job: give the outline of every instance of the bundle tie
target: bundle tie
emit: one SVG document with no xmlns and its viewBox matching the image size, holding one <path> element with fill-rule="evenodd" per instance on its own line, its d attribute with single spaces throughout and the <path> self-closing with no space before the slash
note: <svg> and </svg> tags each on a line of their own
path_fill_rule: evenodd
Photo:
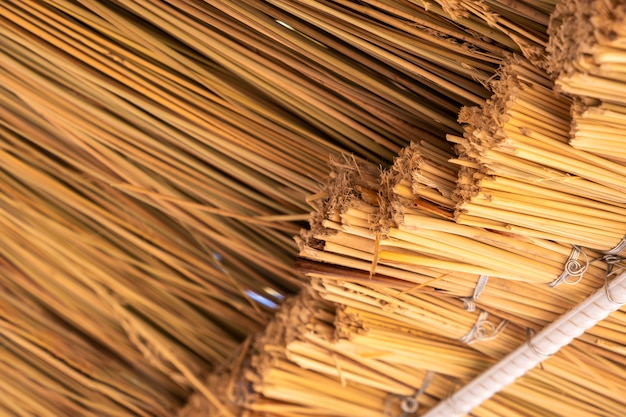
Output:
<svg viewBox="0 0 626 417">
<path fill-rule="evenodd" d="M 476 307 L 476 301 L 479 297 L 483 291 L 486 286 L 489 276 L 482 274 L 484 275 L 480 275 L 477 282 L 472 297 L 465 297 L 461 298 L 464 304 L 464 309 L 469 312 L 475 311 Z"/>
<path fill-rule="evenodd" d="M 400 408 L 402 412 L 399 417 L 407 417 L 414 414 L 418 411 L 419 407 L 419 403 L 418 398 L 424 394 L 431 381 L 434 374 L 432 371 L 428 371 L 425 376 L 422 384 L 418 391 L 414 395 L 410 396 L 402 397 L 400 404 Z M 389 416 L 388 408 L 389 406 L 389 399 L 387 399 L 385 406 L 385 415 Z"/>
<path fill-rule="evenodd" d="M 614 248 L 610 250 L 605 252 L 608 255 L 616 255 L 626 249 L 626 234 L 622 239 Z"/>
<path fill-rule="evenodd" d="M 555 287 L 563 283 L 570 285 L 578 284 L 589 266 L 589 260 L 587 255 L 578 245 L 573 245 L 572 250 L 564 266 L 564 270 L 558 278 L 550 284 L 550 287 Z M 581 254 L 583 257 L 583 262 L 578 261 Z M 570 277 L 578 277 L 574 280 L 569 280 Z"/>
<path fill-rule="evenodd" d="M 533 353 L 535 353 L 538 357 L 548 358 L 553 355 L 551 354 L 547 354 L 543 352 L 542 352 L 532 343 L 532 339 L 535 335 L 535 331 L 531 328 L 527 328 L 526 331 L 527 340 L 527 344 Z M 543 370 L 543 367 L 540 363 L 540 365 Z"/>
<path fill-rule="evenodd" d="M 495 339 L 504 329 L 508 323 L 508 320 L 504 319 L 497 325 L 487 320 L 488 316 L 488 312 L 483 310 L 482 309 L 475 324 L 466 335 L 459 339 L 463 343 L 470 344 L 481 341 L 487 341 Z"/>
<path fill-rule="evenodd" d="M 605 261 L 607 265 L 605 277 L 605 282 L 604 286 L 605 294 L 609 302 L 616 305 L 621 306 L 624 302 L 615 301 L 609 290 L 609 278 L 613 273 L 613 267 L 618 263 L 625 259 L 615 254 L 607 254 L 601 258 Z"/>
</svg>

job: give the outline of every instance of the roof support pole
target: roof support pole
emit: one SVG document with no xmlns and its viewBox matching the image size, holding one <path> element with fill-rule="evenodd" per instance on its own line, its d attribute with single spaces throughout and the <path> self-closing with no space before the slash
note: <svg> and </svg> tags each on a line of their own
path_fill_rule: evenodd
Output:
<svg viewBox="0 0 626 417">
<path fill-rule="evenodd" d="M 626 303 L 626 273 L 623 273 L 595 292 L 577 306 L 546 327 L 528 342 L 524 344 L 463 387 L 447 399 L 441 402 L 421 417 L 450 417 L 467 414 L 474 408 L 478 406 L 531 369 L 577 337 Z"/>
</svg>

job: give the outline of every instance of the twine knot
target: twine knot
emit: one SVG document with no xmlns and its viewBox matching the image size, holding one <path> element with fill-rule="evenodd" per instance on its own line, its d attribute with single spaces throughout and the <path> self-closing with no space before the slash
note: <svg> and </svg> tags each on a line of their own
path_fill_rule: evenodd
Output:
<svg viewBox="0 0 626 417">
<path fill-rule="evenodd" d="M 560 276 L 550 284 L 550 287 L 555 287 L 563 283 L 570 285 L 578 284 L 589 266 L 589 260 L 587 255 L 579 246 L 573 245 L 572 250 L 564 266 L 564 269 Z M 570 280 L 569 277 L 578 277 L 574 280 Z M 578 259 L 582 254 L 582 261 Z"/>
<path fill-rule="evenodd" d="M 476 284 L 472 297 L 465 297 L 461 298 L 464 304 L 464 309 L 469 312 L 473 312 L 476 308 L 476 304 L 475 302 L 483 291 L 486 286 L 489 276 L 482 274 L 479 278 Z"/>
<path fill-rule="evenodd" d="M 398 417 L 407 417 L 414 414 L 418 411 L 419 407 L 419 403 L 418 398 L 424 394 L 431 381 L 434 374 L 432 371 L 428 371 L 425 376 L 421 386 L 419 390 L 412 396 L 400 397 L 400 408 L 402 412 Z M 390 416 L 391 414 L 389 409 L 390 403 L 391 398 L 388 397 L 385 401 L 385 416 Z"/>
<path fill-rule="evenodd" d="M 482 310 L 479 315 L 475 324 L 469 332 L 459 340 L 463 343 L 470 344 L 481 341 L 486 341 L 495 339 L 504 329 L 508 323 L 508 320 L 503 320 L 498 324 L 496 325 L 488 320 L 488 312 L 483 310 Z"/>
</svg>

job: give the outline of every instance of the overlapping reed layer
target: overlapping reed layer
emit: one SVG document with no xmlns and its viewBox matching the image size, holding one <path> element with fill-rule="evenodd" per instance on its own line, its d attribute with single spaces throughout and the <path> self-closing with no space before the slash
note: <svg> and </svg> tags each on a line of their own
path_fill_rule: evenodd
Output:
<svg viewBox="0 0 626 417">
<path fill-rule="evenodd" d="M 425 203 L 418 195 L 408 200 L 404 184 L 417 177 L 407 166 L 407 160 L 419 161 L 415 154 L 420 148 L 414 147 L 395 163 L 395 169 L 378 179 L 374 167 L 357 166 L 340 168 L 333 183 L 315 201 L 319 210 L 313 216 L 311 230 L 304 232 L 300 241 L 302 259 L 314 262 L 302 262 L 297 266 L 309 275 L 330 274 L 335 279 L 343 273 L 351 282 L 384 284 L 401 291 L 421 290 L 431 287 L 449 296 L 471 298 L 480 275 L 489 276 L 489 282 L 479 299 L 479 305 L 523 326 L 543 326 L 580 302 L 605 282 L 606 267 L 602 261 L 585 264 L 585 255 L 590 259 L 598 255 L 588 250 L 572 259 L 572 247 L 546 240 L 459 224 L 451 220 L 452 209 Z M 617 312 L 614 320 L 610 318 L 589 333 L 611 342 L 621 343 L 619 333 L 624 330 L 624 323 Z M 572 270 L 584 265 L 583 277 L 577 285 L 562 285 L 552 289 L 549 285 L 581 278 Z M 334 271 L 325 264 L 338 265 L 349 269 Z M 438 189 L 446 189 L 444 181 Z"/>
<path fill-rule="evenodd" d="M 545 49 L 548 43 L 547 27 L 550 20 L 550 16 L 555 9 L 558 2 L 554 0 L 528 1 L 519 1 L 515 2 L 495 0 L 476 1 L 466 0 L 436 0 L 446 14 L 461 22 L 477 20 L 483 24 L 478 27 L 485 26 L 491 31 L 497 31 L 515 45 L 518 51 L 538 66 L 545 66 Z"/>
<path fill-rule="evenodd" d="M 231 380 L 232 392 L 229 401 L 247 410 L 249 415 L 300 416 L 310 415 L 345 416 L 363 413 L 369 416 L 402 416 L 402 402 L 408 398 L 415 400 L 420 414 L 443 399 L 456 387 L 465 383 L 508 351 L 504 342 L 521 329 L 513 325 L 493 340 L 484 340 L 468 345 L 451 338 L 450 326 L 446 324 L 452 315 L 472 315 L 458 306 L 422 314 L 417 313 L 418 303 L 411 312 L 403 295 L 396 298 L 397 304 L 389 303 L 386 308 L 374 307 L 379 300 L 362 286 L 361 300 L 350 299 L 336 310 L 335 304 L 320 300 L 317 295 L 305 294 L 286 302 L 262 335 L 257 338 L 237 377 Z M 472 416 L 491 416 L 504 414 L 516 416 L 602 415 L 618 411 L 623 406 L 619 390 L 611 389 L 608 393 L 604 383 L 589 379 L 580 381 L 580 375 L 588 371 L 571 370 L 572 356 L 583 361 L 597 360 L 594 353 L 570 346 L 562 356 L 557 355 L 546 362 L 544 369 L 533 371 L 502 393 L 472 411 Z M 605 363 L 602 372 L 607 374 L 606 383 L 618 383 L 620 367 L 616 367 L 617 376 L 610 374 Z M 551 402 L 543 400 L 556 396 L 567 405 L 555 411 Z M 327 298 L 332 291 L 319 281 L 317 289 L 323 298 Z M 495 346 L 502 351 L 493 356 L 482 351 L 481 346 Z M 587 396 L 577 395 L 582 390 L 586 390 Z M 367 298 L 374 302 L 368 306 Z"/>
</svg>

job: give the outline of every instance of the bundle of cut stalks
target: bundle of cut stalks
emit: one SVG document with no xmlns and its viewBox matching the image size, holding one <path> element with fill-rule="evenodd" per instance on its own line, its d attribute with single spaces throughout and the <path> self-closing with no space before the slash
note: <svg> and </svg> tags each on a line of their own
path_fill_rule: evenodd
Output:
<svg viewBox="0 0 626 417">
<path fill-rule="evenodd" d="M 584 264 L 586 257 L 600 256 L 589 251 L 572 256 L 572 247 L 536 238 L 531 239 L 518 235 L 458 224 L 450 219 L 450 209 L 432 204 L 425 205 L 421 199 L 407 199 L 405 184 L 417 175 L 406 171 L 407 161 L 418 159 L 419 147 L 414 146 L 405 151 L 392 170 L 377 181 L 374 168 L 361 165 L 341 166 L 333 181 L 310 202 L 317 204 L 317 210 L 312 219 L 311 230 L 302 233 L 299 269 L 310 276 L 326 276 L 338 280 L 343 275 L 351 282 L 362 284 L 383 284 L 399 291 L 420 291 L 426 288 L 437 289 L 438 293 L 467 299 L 478 298 L 478 305 L 490 309 L 523 326 L 543 326 L 580 302 L 596 289 L 604 284 L 606 268 L 602 262 Z M 619 331 L 625 330 L 623 321 L 613 325 L 603 324 L 591 332 L 604 339 L 619 341 Z M 476 288 L 482 274 L 489 277 L 487 288 L 477 297 Z M 585 277 L 576 285 L 559 285 L 558 291 L 547 285 L 578 280 L 583 272 Z M 574 272 L 576 261 L 585 266 L 584 271 Z M 438 189 L 446 189 L 443 181 Z"/>
<path fill-rule="evenodd" d="M 241 378 L 250 384 L 244 406 L 255 415 L 300 416 L 309 415 L 346 416 L 358 413 L 374 416 L 402 415 L 402 401 L 415 400 L 420 413 L 448 396 L 455 387 L 463 384 L 494 362 L 494 358 L 484 353 L 447 336 L 449 331 L 438 326 L 434 315 L 423 317 L 431 321 L 428 331 L 416 321 L 412 322 L 387 310 L 370 311 L 367 307 L 344 305 L 337 310 L 330 304 L 304 293 L 297 298 L 287 301 L 263 334 L 257 340 L 251 352 L 248 365 L 244 366 Z M 532 372 L 506 391 L 474 410 L 472 416 L 486 416 L 501 415 L 506 409 L 507 415 L 519 416 L 602 415 L 606 412 L 613 412 L 623 406 L 622 398 L 612 389 L 608 394 L 604 385 L 581 377 L 580 372 L 571 370 L 571 359 L 556 356 L 546 363 L 545 369 Z M 564 410 L 550 411 L 550 402 L 540 403 L 534 401 L 556 395 L 568 403 Z M 574 354 L 587 360 L 596 359 L 593 355 L 572 348 L 568 355 Z M 583 389 L 590 393 L 584 399 L 560 390 L 564 387 L 572 392 Z M 610 375 L 605 366 L 608 383 L 616 382 L 621 375 L 616 367 L 616 375 Z M 479 344 L 499 343 L 497 339 Z M 602 404 L 594 407 L 591 402 Z"/>
<path fill-rule="evenodd" d="M 626 101 L 622 92 L 626 87 L 624 64 L 625 38 L 623 28 L 626 18 L 624 5 L 618 2 L 564 1 L 558 7 L 551 21 L 548 68 L 553 72 L 557 88 L 562 92 L 577 96 L 572 109 L 573 116 L 570 143 L 573 147 L 587 151 L 621 164 L 626 162 L 624 151 L 626 124 Z"/>
<path fill-rule="evenodd" d="M 618 255 L 622 250 L 620 244 L 626 233 L 626 186 L 624 166 L 568 145 L 570 122 L 569 112 L 571 100 L 552 94 L 550 81 L 545 74 L 522 61 L 514 59 L 503 67 L 501 78 L 493 87 L 495 94 L 482 109 L 465 109 L 461 114 L 460 120 L 468 124 L 464 138 L 450 138 L 458 143 L 461 156 L 459 163 L 464 166 L 459 178 L 459 186 L 455 196 L 458 202 L 455 217 L 458 223 L 518 234 L 531 238 L 546 239 L 568 245 L 576 245 L 598 251 L 610 251 Z"/>
<path fill-rule="evenodd" d="M 248 369 L 243 370 L 254 394 L 245 406 L 251 410 L 276 415 L 317 415 L 338 416 L 365 415 L 370 416 L 401 415 L 401 400 L 421 390 L 421 395 L 415 397 L 421 407 L 434 405 L 436 401 L 446 395 L 448 385 L 455 382 L 449 375 L 463 377 L 486 365 L 480 354 L 458 344 L 448 343 L 443 338 L 423 333 L 414 333 L 410 326 L 372 314 L 367 322 L 357 313 L 340 312 L 337 316 L 334 306 L 304 293 L 300 298 L 288 301 L 255 344 Z M 452 359 L 450 363 L 441 362 L 443 368 L 437 367 L 439 374 L 428 376 L 427 370 L 432 364 L 426 363 L 430 355 L 444 355 Z M 416 362 L 403 362 L 409 354 Z"/>
<path fill-rule="evenodd" d="M 525 335 L 521 328 L 511 324 L 491 335 L 492 325 L 498 326 L 503 320 L 493 315 L 483 318 L 477 313 L 473 314 L 461 309 L 460 304 L 430 296 L 409 296 L 405 293 L 386 291 L 383 286 L 369 288 L 348 283 L 339 283 L 343 288 L 344 307 L 339 310 L 338 317 L 347 316 L 361 325 L 356 327 L 363 332 L 363 336 L 353 335 L 349 340 L 354 344 L 363 344 L 364 352 L 382 362 L 394 361 L 394 357 L 386 350 L 374 352 L 365 348 L 377 346 L 394 351 L 396 346 L 403 346 L 401 342 L 383 345 L 377 344 L 379 331 L 400 328 L 409 329 L 420 337 L 434 333 L 438 341 L 452 347 L 458 344 L 458 333 L 453 332 L 450 322 L 457 326 L 464 323 L 469 326 L 469 317 L 482 322 L 485 338 L 478 337 L 468 345 L 485 355 L 482 359 L 490 363 L 492 358 L 498 359 L 511 350 L 511 343 L 516 346 L 525 342 Z M 623 375 L 622 364 L 604 360 L 600 350 L 593 346 L 576 341 L 562 353 L 551 358 L 543 368 L 532 372 L 505 393 L 514 397 L 522 397 L 524 401 L 535 402 L 541 407 L 548 405 L 538 398 L 544 395 L 550 396 L 549 392 L 560 392 L 562 386 L 575 390 L 587 392 L 594 398 L 589 406 L 586 400 L 564 400 L 573 410 L 581 406 L 580 414 L 600 415 L 604 412 L 614 412 L 624 405 L 623 399 L 614 388 L 607 393 L 606 384 L 618 386 Z M 572 371 L 571 362 L 579 363 L 582 361 L 604 370 L 600 382 L 588 375 L 589 369 Z M 409 348 L 407 352 L 415 353 L 418 357 L 412 356 L 399 363 L 405 366 L 427 359 L 428 349 L 413 350 Z M 539 380 L 547 381 L 545 393 L 540 389 L 529 398 L 520 387 L 535 386 Z M 328 288 L 330 283 L 326 282 L 320 293 L 326 299 L 332 290 Z M 496 406 L 503 396 L 498 396 L 494 402 L 484 404 L 486 409 Z M 432 363 L 427 369 L 446 375 L 446 371 L 437 369 Z M 348 290 L 359 295 L 358 301 L 347 297 Z M 468 377 L 476 371 L 466 364 Z M 336 320 L 337 331 L 341 330 L 342 320 Z M 386 303 L 382 308 L 376 303 L 384 299 Z M 465 377 L 458 376 L 460 385 L 465 382 Z M 573 411 L 560 410 L 565 416 Z M 394 335 L 394 340 L 403 340 L 399 335 Z M 413 341 L 412 347 L 420 346 L 419 342 Z M 483 412 L 479 409 L 473 412 L 480 416 Z M 543 409 L 538 415 L 549 412 Z M 454 363 L 453 359 L 444 363 Z M 464 356 L 458 353 L 459 360 Z M 446 353 L 439 352 L 443 357 Z"/>
<path fill-rule="evenodd" d="M 444 218 L 450 217 L 455 204 L 452 198 L 455 190 L 458 173 L 458 167 L 447 162 L 454 157 L 450 151 L 434 148 L 425 142 L 412 143 L 400 152 L 387 176 L 383 181 L 389 182 L 388 188 L 392 188 L 394 193 L 405 201 L 410 200 L 418 207 Z"/>
<path fill-rule="evenodd" d="M 362 219 L 359 227 L 356 220 L 366 218 L 365 214 L 355 215 L 356 209 L 365 207 L 365 202 L 357 200 L 353 191 L 351 199 L 339 205 L 330 202 L 320 208 L 319 217 L 323 212 L 336 220 L 321 220 L 317 217 L 310 234 L 305 234 L 298 268 L 311 278 L 322 279 L 315 285 L 328 300 L 390 315 L 403 322 L 418 323 L 424 332 L 437 327 L 438 333 L 454 339 L 473 340 L 472 326 L 479 321 L 481 338 L 490 339 L 498 334 L 494 341 L 481 343 L 480 339 L 472 345 L 492 357 L 509 352 L 524 341 L 524 332 L 507 326 L 502 333 L 502 317 L 517 325 L 538 330 L 575 305 L 604 283 L 605 271 L 601 264 L 589 266 L 579 285 L 563 285 L 551 289 L 546 284 L 556 279 L 566 265 L 571 248 L 538 239 L 531 240 L 461 225 L 433 216 L 433 210 L 424 211 L 402 196 L 398 196 L 396 205 L 404 214 L 395 216 L 396 226 L 391 220 L 379 221 L 381 204 L 388 192 L 380 192 L 381 198 L 369 207 L 369 227 Z M 609 367 L 614 375 L 620 376 L 619 368 L 625 366 L 622 337 L 626 323 L 624 312 L 619 312 L 584 335 L 576 349 L 593 357 L 583 359 Z M 336 175 L 343 193 L 328 191 L 329 195 L 350 195 L 346 190 L 355 190 L 345 183 L 345 178 L 354 175 L 363 192 L 363 183 L 370 183 L 370 194 L 385 187 L 376 187 L 372 177 L 364 182 L 359 173 L 366 172 L 362 166 L 347 173 Z M 491 314 L 490 319 L 460 310 L 464 303 L 478 306 Z M 485 289 L 476 293 L 476 287 L 481 281 L 476 274 L 490 275 Z M 434 312 L 447 314 L 445 319 L 423 320 Z M 580 384 L 579 376 L 569 376 L 567 380 Z M 581 385 L 592 386 L 595 379 L 590 378 Z M 386 227 L 386 237 L 381 234 L 381 223 Z M 568 358 L 559 367 L 567 369 Z M 454 300 L 450 296 L 462 297 L 466 301 Z M 589 388 L 603 395 L 601 388 Z M 537 268 L 527 275 L 526 268 Z M 400 161 L 397 165 L 405 167 L 407 163 Z"/>
<path fill-rule="evenodd" d="M 556 85 L 566 93 L 596 98 L 605 102 L 626 105 L 626 98 L 623 93 L 626 76 L 624 65 L 626 30 L 626 5 L 619 1 L 575 0 L 561 1 L 551 19 L 549 30 L 550 40 L 548 51 L 550 55 L 549 68 L 556 76 Z"/>
</svg>

